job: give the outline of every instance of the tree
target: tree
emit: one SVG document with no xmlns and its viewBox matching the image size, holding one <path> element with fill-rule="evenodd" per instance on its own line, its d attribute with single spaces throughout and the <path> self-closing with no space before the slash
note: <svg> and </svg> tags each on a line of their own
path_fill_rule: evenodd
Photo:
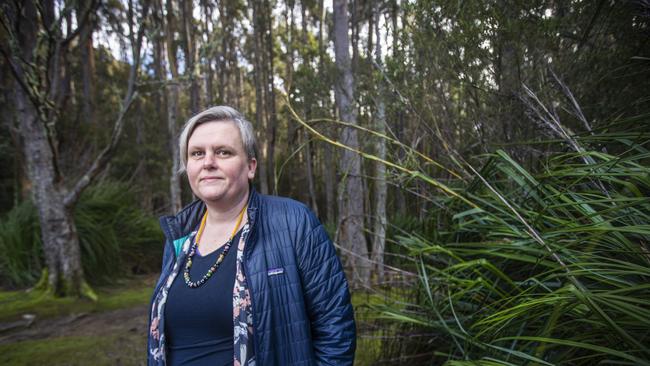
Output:
<svg viewBox="0 0 650 366">
<path fill-rule="evenodd" d="M 383 162 L 375 162 L 374 187 L 374 224 L 372 248 L 372 259 L 377 277 L 377 282 L 382 284 L 384 276 L 384 270 L 383 270 L 387 220 L 386 207 L 387 198 L 386 167 Z M 384 134 L 386 130 L 385 126 L 386 122 L 386 113 L 384 84 L 381 76 L 377 82 L 377 90 L 375 100 L 375 124 L 374 128 L 376 132 Z M 380 75 L 383 71 L 381 36 L 380 27 L 380 14 L 379 4 L 375 4 L 374 9 L 375 54 L 375 65 L 378 70 Z M 376 148 L 376 156 L 382 160 L 386 160 L 386 142 L 382 137 L 377 141 Z M 372 33 L 372 28 L 368 30 Z"/>
<path fill-rule="evenodd" d="M 166 0 L 166 25 L 165 29 L 166 41 L 167 59 L 172 80 L 168 80 L 166 84 L 167 114 L 167 124 L 169 135 L 169 141 L 170 153 L 172 160 L 169 185 L 170 189 L 170 212 L 178 212 L 182 207 L 182 194 L 180 177 L 178 173 L 180 164 L 178 141 L 178 106 L 180 94 L 180 83 L 177 58 L 177 45 L 175 41 L 176 23 L 174 13 L 174 5 L 173 0 Z"/>
<path fill-rule="evenodd" d="M 363 229 L 364 221 L 364 202 L 363 183 L 361 173 L 361 158 L 358 154 L 348 150 L 343 150 L 339 165 L 340 182 L 339 189 L 338 220 L 338 242 L 346 249 L 345 256 L 345 265 L 352 273 L 352 282 L 356 284 L 367 285 L 369 281 L 369 274 L 368 251 Z M 355 104 L 355 89 L 349 50 L 350 45 L 348 35 L 349 30 L 347 0 L 334 0 L 333 6 L 335 63 L 338 72 L 335 83 L 335 96 L 338 112 L 341 120 L 353 125 L 357 123 L 357 114 Z M 340 138 L 342 144 L 357 150 L 359 146 L 356 128 L 346 126 L 341 128 Z"/>
<path fill-rule="evenodd" d="M 47 288 L 57 295 L 87 296 L 94 297 L 84 278 L 81 262 L 79 241 L 73 216 L 73 210 L 81 194 L 102 171 L 114 154 L 123 129 L 125 116 L 136 96 L 135 88 L 140 58 L 140 47 L 143 37 L 144 23 L 136 31 L 134 23 L 136 10 L 129 1 L 128 15 L 129 37 L 133 59 L 131 63 L 127 89 L 114 125 L 110 141 L 78 179 L 74 179 L 60 168 L 59 143 L 56 127 L 63 111 L 65 99 L 62 95 L 62 87 L 65 80 L 62 58 L 86 25 L 96 2 L 88 2 L 77 21 L 77 29 L 70 29 L 71 7 L 66 3 L 58 15 L 53 1 L 37 2 L 26 1 L 19 3 L 3 3 L 0 19 L 7 39 L 8 48 L 2 47 L 1 52 L 11 67 L 12 73 L 19 87 L 15 90 L 14 97 L 28 176 L 31 182 L 33 200 L 37 208 L 47 271 Z M 143 2 L 139 15 L 145 18 L 148 10 L 148 2 Z M 69 30 L 64 33 L 61 27 L 66 19 Z"/>
<path fill-rule="evenodd" d="M 274 166 L 275 152 L 275 144 L 277 120 L 275 107 L 274 76 L 273 72 L 274 58 L 272 30 L 273 24 L 271 6 L 269 0 L 263 1 L 251 1 L 254 43 L 254 72 L 256 111 L 256 120 L 261 134 L 260 148 L 261 158 L 259 164 L 259 176 L 261 192 L 265 194 L 274 192 L 275 172 Z"/>
<path fill-rule="evenodd" d="M 83 7 L 87 6 L 82 2 L 77 3 L 77 19 L 82 19 L 87 15 L 87 20 L 80 25 L 79 44 L 81 52 L 82 79 L 83 91 L 84 97 L 82 101 L 82 114 L 85 123 L 97 123 L 94 113 L 95 111 L 95 85 L 93 77 L 95 73 L 95 62 L 93 42 L 93 33 L 95 25 L 95 14 L 96 8 L 89 11 Z"/>
<path fill-rule="evenodd" d="M 182 47 L 185 57 L 185 71 L 186 77 L 190 82 L 190 113 L 193 115 L 199 113 L 201 107 L 200 94 L 199 95 L 200 88 L 197 80 L 199 77 L 199 69 L 197 61 L 198 57 L 198 48 L 196 44 L 196 39 L 193 14 L 193 1 L 179 1 L 182 23 L 181 31 L 182 43 Z"/>
</svg>

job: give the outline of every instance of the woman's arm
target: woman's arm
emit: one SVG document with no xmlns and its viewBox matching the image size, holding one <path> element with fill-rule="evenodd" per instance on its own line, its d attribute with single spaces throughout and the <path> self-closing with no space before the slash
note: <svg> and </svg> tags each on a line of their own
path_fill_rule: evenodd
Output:
<svg viewBox="0 0 650 366">
<path fill-rule="evenodd" d="M 302 244 L 298 246 L 298 262 L 308 314 L 310 318 L 312 342 L 318 365 L 353 365 L 356 342 L 356 329 L 348 285 L 339 259 L 332 243 L 322 225 L 318 223 Z"/>
</svg>

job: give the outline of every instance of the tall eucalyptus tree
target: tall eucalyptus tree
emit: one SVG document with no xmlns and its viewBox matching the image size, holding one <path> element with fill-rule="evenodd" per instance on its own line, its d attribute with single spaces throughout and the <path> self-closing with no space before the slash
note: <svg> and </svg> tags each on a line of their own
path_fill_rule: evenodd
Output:
<svg viewBox="0 0 650 366">
<path fill-rule="evenodd" d="M 166 48 L 167 62 L 171 79 L 166 81 L 167 119 L 167 124 L 169 136 L 169 144 L 172 162 L 171 168 L 169 185 L 170 189 L 170 212 L 179 212 L 182 206 L 182 194 L 181 181 L 178 172 L 180 166 L 180 162 L 178 146 L 178 133 L 179 107 L 178 105 L 180 97 L 180 77 L 178 69 L 177 50 L 177 43 L 174 36 L 177 30 L 177 20 L 175 14 L 174 0 L 166 0 L 165 32 L 166 38 Z"/>
<path fill-rule="evenodd" d="M 345 266 L 352 274 L 352 282 L 356 285 L 367 285 L 370 277 L 367 242 L 364 233 L 364 199 L 363 184 L 361 172 L 361 157 L 355 152 L 348 150 L 343 150 L 339 162 L 340 183 L 339 188 L 338 221 L 338 241 L 345 249 Z M 334 0 L 333 24 L 335 60 L 337 72 L 335 84 L 335 97 L 339 115 L 341 120 L 354 125 L 357 121 L 357 112 L 355 104 L 355 87 L 349 50 L 350 43 L 348 34 L 349 30 L 347 0 Z M 359 143 L 356 129 L 348 126 L 341 127 L 340 142 L 353 149 L 359 149 Z"/>
<path fill-rule="evenodd" d="M 81 194 L 103 170 L 114 154 L 123 129 L 125 116 L 136 97 L 135 90 L 140 61 L 140 51 L 144 30 L 144 21 L 137 27 L 135 18 L 146 19 L 149 3 L 143 1 L 138 12 L 131 0 L 126 15 L 129 39 L 133 56 L 125 95 L 116 116 L 110 140 L 82 175 L 76 178 L 62 169 L 60 150 L 60 138 L 57 134 L 57 126 L 65 107 L 64 84 L 66 76 L 64 57 L 73 43 L 84 30 L 96 1 L 87 2 L 76 20 L 77 28 L 71 28 L 71 13 L 75 7 L 65 1 L 58 11 L 53 0 L 39 2 L 29 1 L 4 3 L 0 8 L 0 21 L 4 30 L 0 50 L 10 66 L 17 85 L 14 96 L 24 159 L 28 177 L 31 182 L 33 200 L 37 208 L 47 272 L 47 288 L 57 295 L 85 296 L 94 297 L 92 290 L 87 286 L 81 264 L 80 244 L 73 216 L 73 212 Z M 64 32 L 64 22 L 67 26 Z"/>
</svg>

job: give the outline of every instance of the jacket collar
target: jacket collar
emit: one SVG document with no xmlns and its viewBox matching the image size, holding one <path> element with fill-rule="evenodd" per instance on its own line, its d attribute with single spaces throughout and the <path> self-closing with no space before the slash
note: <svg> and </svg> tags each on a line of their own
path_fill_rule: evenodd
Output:
<svg viewBox="0 0 650 366">
<path fill-rule="evenodd" d="M 202 201 L 197 199 L 185 207 L 177 215 L 169 215 L 160 217 L 160 224 L 164 234 L 168 241 L 173 241 L 190 234 L 199 224 L 206 209 L 205 205 Z M 256 191 L 251 183 L 249 189 L 248 209 L 247 212 L 249 224 L 252 228 L 257 216 L 258 211 L 259 213 L 260 196 Z"/>
</svg>

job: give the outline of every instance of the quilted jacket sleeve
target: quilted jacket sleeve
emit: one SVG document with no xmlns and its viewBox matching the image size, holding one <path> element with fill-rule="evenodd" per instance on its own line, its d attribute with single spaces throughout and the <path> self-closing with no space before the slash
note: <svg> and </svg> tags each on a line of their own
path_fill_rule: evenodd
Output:
<svg viewBox="0 0 650 366">
<path fill-rule="evenodd" d="M 298 257 L 299 265 L 307 309 L 310 318 L 312 341 L 315 355 L 318 365 L 353 365 L 356 342 L 356 330 L 348 285 L 341 264 L 334 247 L 323 227 L 314 217 L 316 224 L 298 250 Z"/>
</svg>

